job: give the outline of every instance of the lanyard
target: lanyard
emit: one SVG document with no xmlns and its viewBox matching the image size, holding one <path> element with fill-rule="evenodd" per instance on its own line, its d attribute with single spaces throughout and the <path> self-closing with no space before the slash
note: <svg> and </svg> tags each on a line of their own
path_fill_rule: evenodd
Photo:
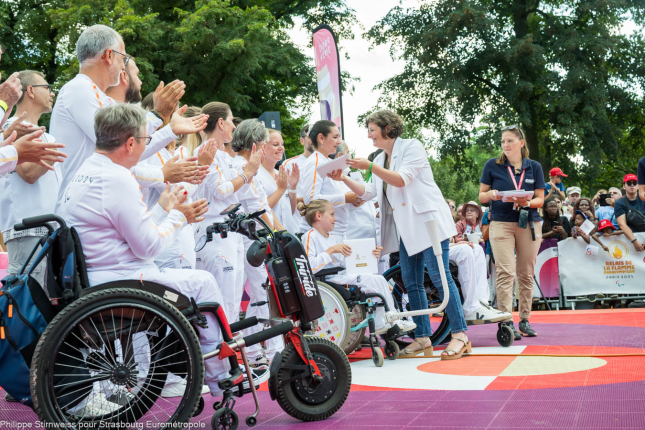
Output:
<svg viewBox="0 0 645 430">
<path fill-rule="evenodd" d="M 522 173 L 520 179 L 519 184 L 518 184 L 512 171 L 510 166 L 507 166 L 508 170 L 516 190 L 520 190 L 520 188 L 523 182 L 525 174 L 525 169 L 522 170 Z"/>
</svg>

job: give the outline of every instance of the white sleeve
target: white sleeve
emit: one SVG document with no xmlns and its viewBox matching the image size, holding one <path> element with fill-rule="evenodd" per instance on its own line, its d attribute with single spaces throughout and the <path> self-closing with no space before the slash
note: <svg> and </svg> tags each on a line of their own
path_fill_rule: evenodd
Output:
<svg viewBox="0 0 645 430">
<path fill-rule="evenodd" d="M 377 193 L 376 187 L 374 183 L 373 182 L 369 182 L 364 184 L 365 191 L 363 195 L 358 197 L 362 200 L 365 201 L 370 201 L 374 199 L 376 197 Z"/>
<path fill-rule="evenodd" d="M 209 169 L 209 172 L 200 186 L 206 190 L 206 195 L 209 195 L 216 199 L 220 200 L 230 196 L 234 193 L 234 187 L 231 181 L 226 181 L 221 172 L 219 165 L 216 163 L 212 163 Z"/>
<path fill-rule="evenodd" d="M 399 169 L 397 171 L 403 180 L 405 185 L 406 186 L 410 184 L 418 174 L 422 168 L 429 166 L 428 156 L 421 143 L 415 140 L 405 149 Z"/>
<path fill-rule="evenodd" d="M 130 170 L 132 171 L 136 180 L 142 188 L 154 188 L 163 190 L 165 186 L 163 172 L 161 168 L 139 163 Z"/>
<path fill-rule="evenodd" d="M 303 236 L 303 242 L 305 246 L 307 254 L 313 274 L 321 270 L 328 264 L 332 263 L 332 257 L 323 250 L 316 249 L 318 244 L 316 242 L 315 237 L 312 237 L 313 230 L 311 230 Z"/>
<path fill-rule="evenodd" d="M 96 137 L 94 128 L 95 116 L 98 110 L 102 108 L 102 104 L 98 98 L 98 93 L 91 89 L 87 90 L 75 91 L 70 99 L 67 100 L 66 107 L 73 122 L 77 124 L 92 142 L 96 142 Z"/>
<path fill-rule="evenodd" d="M 147 111 L 146 116 L 146 131 L 148 135 L 150 135 L 156 131 L 163 123 L 164 122 L 152 113 Z"/>
<path fill-rule="evenodd" d="M 134 255 L 142 259 L 154 258 L 166 249 L 176 240 L 181 229 L 187 223 L 183 213 L 172 209 L 159 225 L 154 222 L 152 214 L 148 212 L 147 207 L 143 201 L 143 197 L 136 183 L 129 178 L 124 178 L 121 184 L 111 188 L 114 192 L 106 195 L 105 209 L 108 217 L 119 233 L 126 240 Z M 159 212 L 155 209 L 155 216 L 159 216 Z"/>
<path fill-rule="evenodd" d="M 18 160 L 18 156 L 17 149 L 12 145 L 6 145 L 0 149 L 0 176 L 10 172 L 14 171 L 17 165 Z"/>
<path fill-rule="evenodd" d="M 166 147 L 169 143 L 178 138 L 178 136 L 173 133 L 169 124 L 161 129 L 152 134 L 152 138 L 150 142 L 146 147 L 140 158 L 140 161 L 143 161 L 151 157 L 159 151 Z"/>
<path fill-rule="evenodd" d="M 322 194 L 321 190 L 323 182 L 323 178 L 319 174 L 316 169 L 318 165 L 318 160 L 316 157 L 316 163 L 308 164 L 308 168 L 303 179 L 305 194 L 302 196 L 305 204 L 309 204 L 312 200 L 319 199 L 326 200 L 336 205 L 345 204 L 345 195 L 343 194 L 330 195 Z"/>
<path fill-rule="evenodd" d="M 255 183 L 254 178 L 251 178 L 251 181 L 243 186 L 237 191 L 240 202 L 244 202 L 246 207 L 249 212 L 255 212 L 264 209 L 264 205 L 261 197 Z"/>
</svg>

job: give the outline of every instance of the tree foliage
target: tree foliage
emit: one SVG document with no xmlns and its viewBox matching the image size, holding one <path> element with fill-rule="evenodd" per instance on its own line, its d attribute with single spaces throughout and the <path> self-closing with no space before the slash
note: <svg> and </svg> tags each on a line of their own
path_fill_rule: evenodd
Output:
<svg viewBox="0 0 645 430">
<path fill-rule="evenodd" d="M 200 106 L 214 100 L 228 103 L 236 116 L 245 118 L 258 117 L 263 111 L 280 111 L 288 155 L 300 151 L 299 132 L 307 117 L 294 117 L 295 109 L 310 105 L 316 98 L 315 70 L 310 65 L 310 59 L 290 41 L 284 29 L 294 26 L 294 18 L 302 18 L 306 28 L 311 28 L 323 22 L 334 22 L 342 35 L 347 36 L 351 25 L 355 21 L 354 12 L 343 0 L 192 0 L 166 0 L 162 1 L 140 0 L 17 0 L 0 4 L 0 39 L 8 48 L 0 66 L 3 74 L 28 68 L 44 72 L 48 81 L 59 88 L 79 71 L 74 45 L 85 27 L 99 23 L 111 26 L 123 36 L 127 53 L 134 57 L 141 74 L 144 95 L 153 90 L 161 80 L 167 83 L 175 79 L 183 79 L 188 87 L 181 103 Z"/>
<path fill-rule="evenodd" d="M 442 155 L 450 154 L 457 163 L 463 162 L 466 149 L 473 144 L 472 136 L 480 147 L 498 146 L 501 126 L 518 122 L 524 128 L 531 157 L 541 162 L 545 171 L 557 165 L 570 174 L 569 185 L 579 184 L 589 193 L 599 187 L 619 184 L 623 174 L 636 170 L 636 161 L 645 151 L 644 119 L 645 105 L 643 94 L 645 75 L 642 59 L 645 53 L 645 41 L 640 31 L 629 34 L 622 29 L 631 21 L 641 28 L 645 14 L 645 0 L 438 0 L 423 3 L 417 8 L 405 10 L 396 6 L 366 34 L 376 44 L 392 43 L 391 56 L 404 58 L 406 64 L 404 72 L 378 85 L 386 96 L 379 104 L 395 108 L 408 120 L 437 134 L 438 147 Z"/>
</svg>

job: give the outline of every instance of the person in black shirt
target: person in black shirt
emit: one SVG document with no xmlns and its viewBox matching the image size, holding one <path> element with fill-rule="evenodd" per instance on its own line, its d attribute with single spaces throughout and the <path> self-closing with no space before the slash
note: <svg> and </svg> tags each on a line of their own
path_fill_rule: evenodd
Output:
<svg viewBox="0 0 645 430">
<path fill-rule="evenodd" d="M 645 215 L 645 201 L 638 198 L 638 179 L 636 175 L 632 174 L 627 174 L 624 179 L 623 186 L 626 193 L 624 197 L 616 201 L 614 205 L 614 212 L 620 228 L 626 236 L 632 243 L 637 252 L 641 252 L 644 250 L 644 246 L 642 242 L 635 238 L 633 231 L 634 224 L 628 226 L 627 214 L 630 209 L 634 209 L 644 215 Z"/>
<path fill-rule="evenodd" d="M 554 197 L 546 199 L 544 206 L 544 212 L 542 228 L 543 239 L 556 238 L 560 241 L 569 237 L 571 230 L 570 224 L 567 218 L 563 216 L 560 216 L 558 206 L 556 199 Z"/>
</svg>

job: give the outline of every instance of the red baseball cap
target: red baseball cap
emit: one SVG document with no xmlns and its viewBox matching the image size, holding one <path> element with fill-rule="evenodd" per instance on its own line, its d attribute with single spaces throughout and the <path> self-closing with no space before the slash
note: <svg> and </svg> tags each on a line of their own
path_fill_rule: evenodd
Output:
<svg viewBox="0 0 645 430">
<path fill-rule="evenodd" d="M 610 220 L 604 219 L 606 220 L 602 220 L 599 222 L 599 226 L 598 229 L 601 230 L 602 230 L 609 227 L 613 229 L 615 229 L 615 228 Z"/>
<path fill-rule="evenodd" d="M 555 167 L 551 169 L 549 173 L 550 177 L 560 176 L 564 177 L 568 177 L 568 175 L 564 174 L 562 170 L 558 167 Z"/>
<path fill-rule="evenodd" d="M 637 175 L 633 174 L 628 174 L 626 175 L 625 176 L 623 182 L 624 183 L 631 180 L 638 181 L 638 179 Z"/>
</svg>

